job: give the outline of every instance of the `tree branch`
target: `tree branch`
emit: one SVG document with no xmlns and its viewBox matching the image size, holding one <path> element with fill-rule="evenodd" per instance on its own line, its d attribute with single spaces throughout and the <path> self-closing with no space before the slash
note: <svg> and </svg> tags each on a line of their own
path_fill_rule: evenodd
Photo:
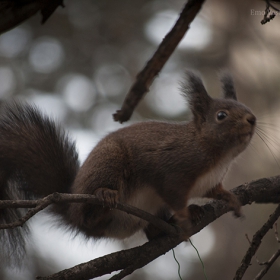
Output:
<svg viewBox="0 0 280 280">
<path fill-rule="evenodd" d="M 271 12 L 270 9 L 271 7 L 277 14 L 278 12 L 279 14 L 280 10 L 273 5 L 270 0 L 265 0 L 266 4 L 266 7 L 263 19 L 261 20 L 261 24 L 265 24 L 271 21 L 271 20 L 275 18 L 276 14 L 274 12 L 270 13 Z M 279 4 L 280 1 L 279 0 L 275 0 L 272 2 L 275 2 Z"/>
<path fill-rule="evenodd" d="M 254 256 L 258 249 L 261 243 L 263 238 L 266 234 L 273 226 L 273 225 L 277 220 L 280 215 L 280 204 L 276 209 L 273 214 L 271 214 L 268 220 L 255 234 L 252 241 L 250 246 L 245 255 L 240 266 L 236 272 L 236 274 L 234 278 L 234 280 L 238 280 L 242 279 L 242 278 L 251 262 L 252 257 Z"/>
<path fill-rule="evenodd" d="M 0 224 L 0 230 L 3 229 L 14 228 L 22 225 L 37 213 L 46 208 L 50 205 L 54 203 L 89 203 L 101 205 L 106 206 L 105 202 L 101 201 L 93 195 L 70 194 L 54 193 L 42 199 L 34 200 L 8 200 L 0 201 L 0 208 L 33 208 L 26 213 L 22 218 L 12 223 L 8 224 Z M 118 203 L 117 202 L 115 209 L 126 212 L 133 215 L 143 219 L 154 225 L 160 229 L 168 234 L 173 235 L 178 235 L 178 231 L 174 227 L 162 220 L 153 215 L 135 207 Z"/>
<path fill-rule="evenodd" d="M 259 280 L 263 278 L 263 277 L 267 272 L 273 264 L 278 258 L 280 255 L 280 249 L 278 249 L 274 255 L 273 253 L 273 255 L 265 264 L 265 268 L 259 272 L 257 276 L 256 276 L 254 280 Z"/>
<path fill-rule="evenodd" d="M 38 277 L 36 278 L 44 280 L 51 279 L 63 280 L 65 279 L 70 280 L 74 280 L 78 279 L 83 280 L 94 278 L 120 270 L 125 271 L 128 269 L 130 274 L 131 273 L 138 268 L 142 267 L 179 244 L 183 241 L 175 237 L 165 236 L 166 237 L 161 237 L 148 242 L 141 246 L 126 250 L 121 251 L 107 255 L 103 257 L 98 258 L 89 262 L 78 265 L 70 269 L 65 270 L 50 276 L 44 277 Z M 129 274 L 123 272 L 122 278 L 115 276 L 110 279 L 121 279 L 125 276 Z M 131 266 L 134 269 L 130 269 Z"/>
<path fill-rule="evenodd" d="M 123 103 L 121 110 L 118 110 L 113 116 L 114 120 L 121 123 L 129 120 L 135 108 L 139 102 L 148 91 L 150 86 L 155 78 L 161 70 L 189 28 L 189 26 L 200 10 L 202 5 L 205 0 L 189 0 L 181 13 L 179 18 L 174 26 L 171 30 L 166 36 L 161 43 L 151 59 L 147 63 L 141 72 L 137 76 L 135 82 L 130 89 Z"/>
<path fill-rule="evenodd" d="M 131 273 L 135 270 L 144 266 L 153 260 L 175 247 L 182 242 L 179 236 L 174 236 L 167 235 L 145 243 L 144 245 L 127 250 L 125 250 L 107 255 L 96 259 L 89 262 L 78 265 L 74 267 L 46 277 L 41 277 L 37 279 L 88 279 L 98 277 L 105 274 L 109 274 L 120 269 L 121 271 L 118 276 L 113 276 L 113 280 L 119 279 Z M 277 176 L 269 178 L 265 178 L 242 185 L 232 190 L 232 192 L 236 194 L 243 205 L 250 204 L 254 202 L 263 203 L 280 203 L 280 176 Z M 228 205 L 222 201 L 215 200 L 203 206 L 204 216 L 199 223 L 194 225 L 191 231 L 191 235 L 195 234 L 222 215 L 230 211 Z M 82 202 L 80 197 L 72 198 L 77 195 L 62 195 L 66 198 L 55 203 L 70 202 Z M 16 203 L 10 201 L 5 205 L 0 203 L 0 207 L 7 207 L 7 205 L 14 207 Z M 84 202 L 94 201 L 95 198 L 83 197 Z M 27 207 L 27 202 L 20 201 L 18 204 L 23 207 Z M 36 203 L 32 205 L 35 207 Z"/>
<path fill-rule="evenodd" d="M 148 242 L 141 246 L 107 255 L 88 262 L 46 277 L 40 277 L 37 279 L 88 279 L 98 277 L 105 274 L 109 274 L 115 271 L 121 270 L 120 274 L 112 277 L 113 280 L 120 279 L 136 270 L 144 266 L 153 260 L 175 247 L 182 242 L 179 236 L 174 235 L 174 228 L 163 221 L 160 221 L 168 226 L 158 227 L 164 230 L 171 231 L 173 235 L 167 235 Z M 236 194 L 243 205 L 250 204 L 254 202 L 263 203 L 280 203 L 280 176 L 277 176 L 269 178 L 265 178 L 242 185 L 232 190 L 233 193 Z M 30 207 L 40 208 L 40 205 L 44 204 L 44 208 L 52 203 L 58 203 L 73 202 L 78 203 L 87 202 L 102 204 L 98 199 L 90 195 L 58 194 L 56 193 L 47 197 L 42 200 L 28 201 L 0 201 L 0 208 L 17 207 L 25 208 Z M 222 201 L 215 200 L 203 206 L 204 216 L 198 224 L 193 225 L 191 231 L 191 235 L 195 234 L 222 215 L 230 211 L 228 205 Z M 130 206 L 117 204 L 116 209 L 127 212 L 142 218 L 143 211 Z M 148 216 L 153 216 L 146 212 L 147 219 L 156 226 L 156 222 Z"/>
<path fill-rule="evenodd" d="M 8 1 L 0 1 L 0 34 L 9 30 L 13 28 L 34 15 L 41 10 L 42 18 L 42 23 L 46 22 L 46 21 L 56 9 L 59 5 L 60 6 L 64 7 L 63 0 L 25 0 L 19 1 L 12 0 Z"/>
</svg>

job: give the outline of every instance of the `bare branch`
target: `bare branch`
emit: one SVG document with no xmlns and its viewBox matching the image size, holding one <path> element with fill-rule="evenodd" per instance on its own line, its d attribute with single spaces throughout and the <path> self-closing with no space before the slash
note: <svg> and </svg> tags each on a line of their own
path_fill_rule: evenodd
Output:
<svg viewBox="0 0 280 280">
<path fill-rule="evenodd" d="M 4 201 L 0 201 L 0 208 L 34 208 L 27 212 L 25 216 L 20 219 L 19 220 L 9 224 L 0 224 L 0 229 L 14 228 L 22 225 L 37 213 L 54 203 L 90 203 L 102 205 L 107 205 L 102 201 L 101 201 L 93 195 L 67 194 L 53 193 L 42 199 L 36 200 L 22 200 L 12 201 L 8 200 Z M 151 223 L 160 229 L 167 233 L 171 235 L 178 235 L 178 231 L 174 227 L 162 220 L 142 210 L 135 207 L 118 203 L 115 207 L 115 209 L 126 212 L 133 215 L 141 218 Z"/>
<path fill-rule="evenodd" d="M 148 242 L 141 246 L 107 255 L 88 262 L 46 277 L 42 277 L 37 279 L 88 279 L 98 277 L 102 275 L 109 274 L 115 271 L 121 270 L 120 274 L 112 277 L 114 280 L 119 279 L 146 265 L 153 260 L 175 247 L 182 242 L 179 236 L 174 236 L 166 235 Z M 263 203 L 280 203 L 280 176 L 265 178 L 242 185 L 231 191 L 236 194 L 243 205 L 250 204 L 254 202 Z M 198 224 L 193 225 L 191 235 L 197 233 L 207 225 L 222 215 L 230 211 L 229 207 L 225 202 L 216 200 L 203 206 L 204 216 Z M 87 195 L 53 194 L 52 203 L 79 202 L 103 203 L 93 196 Z M 29 201 L 18 201 L 18 206 L 25 208 L 28 207 L 37 207 L 40 200 L 37 200 L 35 204 L 32 200 L 28 206 Z M 0 204 L 0 208 L 15 207 L 17 202 L 7 201 L 2 202 Z M 138 211 L 133 212 L 131 211 L 135 207 L 126 206 L 122 205 L 124 211 L 134 214 Z M 173 226 L 167 225 L 173 229 L 174 230 Z M 141 213 L 138 217 L 142 217 Z M 155 223 L 151 220 L 154 225 Z"/>
<path fill-rule="evenodd" d="M 270 268 L 280 255 L 280 248 L 265 264 L 265 268 L 259 272 L 259 273 L 255 278 L 254 280 L 259 280 L 263 278 L 263 277 L 267 272 Z"/>
<path fill-rule="evenodd" d="M 274 227 L 274 231 L 275 237 L 277 242 L 280 243 L 280 241 L 278 233 L 277 222 L 275 222 Z"/>
<path fill-rule="evenodd" d="M 109 274 L 120 269 L 122 271 L 117 275 L 113 276 L 113 280 L 121 279 L 135 270 L 144 266 L 153 260 L 180 244 L 183 241 L 177 236 L 163 236 L 146 243 L 142 246 L 122 251 L 105 256 L 60 272 L 50 276 L 38 278 L 39 279 L 86 279 L 98 277 L 105 274 Z M 248 184 L 242 185 L 232 190 L 239 198 L 243 205 L 252 203 L 253 202 L 280 202 L 279 190 L 280 182 L 280 176 L 275 176 L 277 177 L 266 178 L 255 181 Z M 224 202 L 216 200 L 202 207 L 205 214 L 201 221 L 197 224 L 193 226 L 191 234 L 192 235 L 198 232 L 210 223 L 222 215 L 230 211 L 229 207 Z"/>
<path fill-rule="evenodd" d="M 280 13 L 280 10 L 273 5 L 271 3 L 269 0 L 265 0 L 266 4 L 266 7 L 264 17 L 262 21 L 261 20 L 261 24 L 265 24 L 275 18 L 276 15 L 273 11 L 270 15 L 270 8 L 271 8 L 278 13 L 279 11 Z"/>
<path fill-rule="evenodd" d="M 200 11 L 201 7 L 205 0 L 188 0 L 176 23 L 170 32 L 166 36 L 161 43 L 151 59 L 147 63 L 143 70 L 138 74 L 135 82 L 130 89 L 123 103 L 121 110 L 118 110 L 113 116 L 115 121 L 119 121 L 121 123 L 129 120 L 135 108 L 144 95 L 144 94 L 148 92 L 150 86 L 155 78 L 161 70 L 166 62 L 169 58 L 183 37 L 188 29 L 190 24 L 198 13 Z"/>
<path fill-rule="evenodd" d="M 267 262 L 262 262 L 257 258 L 259 257 L 255 256 L 256 262 L 260 265 L 265 265 L 266 263 Z M 246 236 L 246 238 L 250 245 L 252 244 L 250 239 L 248 235 L 249 234 L 244 235 Z"/>
<path fill-rule="evenodd" d="M 58 6 L 64 7 L 63 0 L 24 0 L 20 1 L 1 1 L 0 6 L 0 34 L 11 29 L 23 22 L 25 20 L 31 17 L 37 13 L 37 12 L 41 11 L 42 17 L 42 23 L 46 22 L 46 21 L 52 14 Z"/>
<path fill-rule="evenodd" d="M 269 7 L 270 7 L 274 10 L 278 12 L 280 12 L 280 10 L 273 5 L 270 0 L 265 0 L 265 1 Z M 275 0 L 274 0 L 274 2 L 280 2 Z"/>
<path fill-rule="evenodd" d="M 254 236 L 250 246 L 245 255 L 240 266 L 236 272 L 234 279 L 234 280 L 238 280 L 242 279 L 242 278 L 250 264 L 252 258 L 255 254 L 259 247 L 261 243 L 263 238 L 268 231 L 268 230 L 272 228 L 274 223 L 275 223 L 280 215 L 280 204 L 279 204 L 273 214 L 271 214 L 267 222 L 258 230 Z"/>
<path fill-rule="evenodd" d="M 61 280 L 65 279 L 70 280 L 74 280 L 78 279 L 83 280 L 98 277 L 105 274 L 109 274 L 113 272 L 131 267 L 134 269 L 129 271 L 129 274 L 138 268 L 142 267 L 179 244 L 183 241 L 175 237 L 164 236 L 166 237 L 161 237 L 148 242 L 141 246 L 126 250 L 114 253 L 108 255 L 74 267 L 60 272 L 50 276 L 44 277 L 37 277 L 37 279 L 47 280 L 52 279 L 52 280 L 57 279 Z M 116 276 L 113 280 L 119 279 L 123 279 Z M 127 273 L 123 273 L 122 277 L 128 275 Z"/>
<path fill-rule="evenodd" d="M 258 280 L 262 279 L 265 274 L 266 274 L 273 264 L 277 259 L 280 255 L 280 248 L 279 250 L 275 252 L 269 260 L 264 262 L 260 262 L 256 256 L 256 259 L 259 265 L 265 266 L 265 268 L 259 272 L 257 276 L 256 276 L 254 280 Z M 279 240 L 277 226 L 277 222 L 275 222 L 273 226 L 274 228 L 274 232 L 276 240 L 279 244 Z M 251 244 L 250 240 L 249 243 Z"/>
</svg>

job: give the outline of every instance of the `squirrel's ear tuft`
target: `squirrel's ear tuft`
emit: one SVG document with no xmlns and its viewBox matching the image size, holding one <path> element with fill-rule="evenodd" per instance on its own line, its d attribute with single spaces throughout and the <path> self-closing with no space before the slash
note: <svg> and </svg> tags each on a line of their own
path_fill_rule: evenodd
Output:
<svg viewBox="0 0 280 280">
<path fill-rule="evenodd" d="M 192 72 L 188 70 L 187 72 L 186 70 L 186 81 L 181 85 L 181 89 L 184 96 L 186 97 L 195 120 L 201 123 L 205 121 L 206 120 L 206 116 L 210 107 L 212 100 L 212 99 L 208 94 L 204 86 L 200 77 Z"/>
<path fill-rule="evenodd" d="M 223 94 L 224 98 L 229 99 L 237 100 L 236 92 L 235 89 L 232 77 L 228 72 L 224 72 L 220 75 L 220 79 L 222 84 Z"/>
</svg>

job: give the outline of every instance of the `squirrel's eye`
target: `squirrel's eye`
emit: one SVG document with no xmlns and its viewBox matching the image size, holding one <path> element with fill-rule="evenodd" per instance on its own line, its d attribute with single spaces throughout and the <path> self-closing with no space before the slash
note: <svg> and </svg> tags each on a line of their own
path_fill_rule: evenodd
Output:
<svg viewBox="0 0 280 280">
<path fill-rule="evenodd" d="M 217 120 L 221 121 L 222 120 L 224 119 L 228 116 L 226 112 L 222 111 L 219 111 L 217 114 Z"/>
</svg>

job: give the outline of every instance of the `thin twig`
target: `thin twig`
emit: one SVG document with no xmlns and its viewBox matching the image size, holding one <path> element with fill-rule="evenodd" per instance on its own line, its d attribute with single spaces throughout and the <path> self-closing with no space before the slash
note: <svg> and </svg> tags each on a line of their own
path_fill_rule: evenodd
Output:
<svg viewBox="0 0 280 280">
<path fill-rule="evenodd" d="M 249 234 L 245 234 L 245 236 L 250 245 L 251 245 L 251 241 L 248 235 Z"/>
<path fill-rule="evenodd" d="M 93 195 L 69 194 L 54 193 L 49 195 L 45 198 L 31 201 L 26 200 L 12 201 L 7 200 L 5 201 L 0 201 L 0 208 L 34 208 L 30 210 L 20 219 L 12 223 L 8 224 L 0 224 L 0 229 L 14 228 L 22 225 L 37 213 L 46 208 L 50 205 L 54 203 L 89 203 L 103 205 L 107 205 L 102 201 L 101 201 Z M 143 219 L 151 223 L 163 231 L 171 235 L 177 235 L 178 233 L 176 229 L 171 225 L 153 215 L 135 207 L 118 203 L 115 205 L 115 209 L 126 212 L 133 215 Z"/>
<path fill-rule="evenodd" d="M 262 278 L 267 272 L 270 268 L 280 255 L 280 248 L 265 264 L 265 268 L 259 272 L 259 273 L 255 278 L 254 280 L 258 280 L 262 279 Z"/>
<path fill-rule="evenodd" d="M 165 37 L 151 59 L 147 63 L 143 70 L 139 72 L 136 78 L 135 82 L 130 89 L 123 103 L 121 110 L 118 110 L 113 116 L 115 121 L 119 121 L 121 123 L 129 120 L 135 108 L 144 95 L 144 94 L 148 92 L 150 86 L 155 78 L 161 70 L 189 28 L 189 26 L 200 10 L 202 5 L 205 0 L 189 0 L 186 4 L 173 28 L 171 30 Z"/>
<path fill-rule="evenodd" d="M 262 21 L 261 20 L 261 24 L 265 24 L 271 20 L 276 16 L 275 13 L 273 13 L 269 15 L 270 11 L 270 7 L 279 12 L 279 10 L 272 5 L 269 0 L 266 0 L 266 7 L 264 17 Z"/>
<path fill-rule="evenodd" d="M 277 242 L 280 243 L 280 241 L 278 233 L 277 222 L 275 222 L 274 227 L 274 231 L 275 237 Z"/>
<path fill-rule="evenodd" d="M 265 262 L 260 262 L 260 261 L 257 256 L 255 256 L 256 262 L 260 265 L 264 265 L 267 263 Z M 248 235 L 249 234 L 245 234 L 246 238 L 250 245 L 252 244 L 250 239 Z"/>
<path fill-rule="evenodd" d="M 255 254 L 259 247 L 262 241 L 262 239 L 265 235 L 273 226 L 273 225 L 277 220 L 280 215 L 280 204 L 279 204 L 273 214 L 271 214 L 268 220 L 261 228 L 261 229 L 256 232 L 254 236 L 250 246 L 245 255 L 240 266 L 236 272 L 234 279 L 234 280 L 238 280 L 242 279 L 242 278 L 250 264 L 252 258 Z"/>
<path fill-rule="evenodd" d="M 23 225 L 26 221 L 45 208 L 54 203 L 90 203 L 104 205 L 104 202 L 97 199 L 94 195 L 84 194 L 71 194 L 53 193 L 44 198 L 36 200 L 6 200 L 0 201 L 0 209 L 7 208 L 35 208 L 28 211 L 26 215 L 19 220 L 13 223 L 4 225 L 0 225 L 0 229 L 12 228 Z M 280 203 L 280 191 L 279 187 L 280 183 L 280 176 L 274 176 L 276 177 L 265 178 L 250 182 L 240 186 L 232 190 L 238 197 L 242 205 L 249 204 L 254 201 L 258 203 Z M 163 221 L 144 211 L 131 206 L 118 203 L 114 208 L 129 213 L 150 222 L 159 228 L 170 234 L 174 234 L 175 232 L 173 227 Z"/>
<path fill-rule="evenodd" d="M 273 9 L 278 12 L 280 12 L 280 10 L 277 8 L 272 4 L 271 4 L 270 0 L 266 0 L 267 5 Z M 279 2 L 279 1 L 278 0 L 278 2 Z"/>
</svg>

